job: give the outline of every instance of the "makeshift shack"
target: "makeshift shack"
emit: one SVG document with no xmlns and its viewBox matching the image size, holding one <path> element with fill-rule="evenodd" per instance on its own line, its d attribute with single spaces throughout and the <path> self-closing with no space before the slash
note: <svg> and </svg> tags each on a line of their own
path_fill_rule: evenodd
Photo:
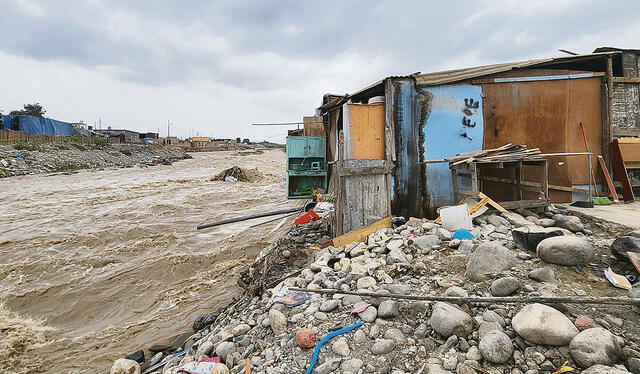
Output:
<svg viewBox="0 0 640 374">
<path fill-rule="evenodd" d="M 455 203 L 449 163 L 437 161 L 462 153 L 494 148 L 507 144 L 524 144 L 531 148 L 539 148 L 543 154 L 592 152 L 591 166 L 597 185 L 603 181 L 596 155 L 603 154 L 606 164 L 611 165 L 609 146 L 613 139 L 624 136 L 640 136 L 640 100 L 638 96 L 640 64 L 639 51 L 602 48 L 591 54 L 541 59 L 422 74 L 388 77 L 349 95 L 325 95 L 317 113 L 322 116 L 327 136 L 327 156 L 329 165 L 330 189 L 338 194 L 337 212 L 339 231 L 346 232 L 373 222 L 389 214 L 420 217 L 435 217 L 437 208 Z M 548 199 L 553 202 L 571 202 L 585 197 L 590 178 L 587 156 L 548 156 Z M 497 200 L 513 199 L 516 180 L 513 170 L 496 168 L 480 173 L 478 189 Z M 523 166 L 520 179 L 528 189 L 522 199 L 532 200 L 539 196 L 540 173 Z M 470 185 L 470 179 L 461 176 L 458 185 Z"/>
</svg>

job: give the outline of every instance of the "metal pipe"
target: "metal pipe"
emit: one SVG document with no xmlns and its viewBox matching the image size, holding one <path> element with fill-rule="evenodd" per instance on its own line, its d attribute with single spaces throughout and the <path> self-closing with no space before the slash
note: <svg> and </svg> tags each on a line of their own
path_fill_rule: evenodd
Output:
<svg viewBox="0 0 640 374">
<path fill-rule="evenodd" d="M 265 217 L 276 215 L 291 213 L 299 211 L 302 211 L 302 208 L 292 208 L 290 209 L 280 210 L 261 213 L 251 215 L 232 218 L 199 225 L 197 227 L 198 230 L 211 227 L 232 223 L 248 220 Z"/>
<path fill-rule="evenodd" d="M 570 296 L 560 297 L 531 297 L 527 296 L 521 297 L 461 297 L 435 296 L 426 296 L 395 294 L 389 294 L 370 292 L 365 292 L 343 291 L 332 289 L 309 289 L 305 288 L 289 287 L 288 289 L 292 291 L 299 291 L 331 295 L 336 294 L 375 297 L 394 299 L 400 299 L 424 301 L 440 301 L 458 304 L 463 303 L 544 303 L 553 304 L 565 303 L 574 304 L 597 304 L 620 305 L 640 305 L 640 298 L 618 297 L 574 297 Z"/>
</svg>

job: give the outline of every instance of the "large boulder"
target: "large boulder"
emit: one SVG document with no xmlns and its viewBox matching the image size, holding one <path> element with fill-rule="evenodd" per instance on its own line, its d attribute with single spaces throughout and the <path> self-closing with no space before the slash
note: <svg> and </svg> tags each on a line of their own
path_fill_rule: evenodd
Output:
<svg viewBox="0 0 640 374">
<path fill-rule="evenodd" d="M 627 259 L 626 252 L 640 252 L 640 238 L 632 236 L 622 236 L 614 240 L 610 247 L 611 253 L 619 259 Z"/>
<path fill-rule="evenodd" d="M 556 214 L 551 217 L 556 222 L 556 226 L 567 229 L 573 232 L 578 232 L 583 230 L 584 226 L 581 222 L 579 218 L 574 216 L 568 216 L 560 214 Z"/>
<path fill-rule="evenodd" d="M 483 243 L 479 245 L 474 252 L 468 255 L 468 260 L 466 269 L 466 273 L 469 278 L 474 281 L 479 281 L 483 279 L 487 276 L 493 275 L 502 271 L 510 268 L 516 264 L 517 260 L 516 256 L 508 249 L 503 246 L 498 242 Z"/>
<path fill-rule="evenodd" d="M 580 367 L 585 368 L 600 364 L 603 365 L 612 365 L 616 363 L 620 356 L 621 352 L 621 348 L 616 337 L 606 329 L 599 327 L 584 330 L 574 337 L 571 341 L 569 347 L 570 353 L 574 360 Z"/>
<path fill-rule="evenodd" d="M 545 239 L 538 244 L 537 249 L 537 254 L 543 261 L 556 264 L 572 266 L 579 265 L 586 265 L 592 260 L 595 254 L 595 249 L 590 243 L 583 239 L 575 236 L 557 236 Z"/>
<path fill-rule="evenodd" d="M 432 328 L 442 336 L 447 337 L 454 335 L 461 337 L 466 337 L 473 331 L 473 320 L 470 315 L 450 304 L 442 302 L 438 302 L 434 305 L 432 314 L 429 322 Z"/>
<path fill-rule="evenodd" d="M 502 364 L 508 361 L 511 357 L 514 351 L 514 347 L 509 337 L 503 332 L 499 330 L 492 330 L 485 335 L 480 341 L 478 347 L 484 359 L 492 363 L 498 364 Z"/>
<path fill-rule="evenodd" d="M 568 345 L 571 341 L 579 332 L 572 322 L 567 317 L 557 310 L 546 305 L 535 303 L 524 307 L 512 318 L 512 326 L 518 335 L 531 342 L 537 344 L 557 346 L 563 346 Z"/>
<path fill-rule="evenodd" d="M 535 253 L 538 244 L 543 240 L 550 237 L 564 235 L 564 233 L 561 229 L 553 228 L 527 227 L 521 227 L 511 231 L 513 239 L 516 245 L 521 248 Z"/>
</svg>

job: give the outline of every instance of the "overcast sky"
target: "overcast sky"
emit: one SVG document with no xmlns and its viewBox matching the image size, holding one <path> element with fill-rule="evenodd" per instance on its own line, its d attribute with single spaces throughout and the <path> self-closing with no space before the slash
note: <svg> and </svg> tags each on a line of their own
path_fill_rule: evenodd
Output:
<svg viewBox="0 0 640 374">
<path fill-rule="evenodd" d="M 601 45 L 640 49 L 640 0 L 559 0 L 375 1 L 239 1 L 203 1 L 0 0 L 0 108 L 4 113 L 30 102 L 41 102 L 52 119 L 93 124 L 101 117 L 104 126 L 157 132 L 166 137 L 168 120 L 172 121 L 171 133 L 181 136 L 248 137 L 254 140 L 283 141 L 286 127 L 252 127 L 249 123 L 299 121 L 305 115 L 312 115 L 324 93 L 350 93 L 387 76 L 561 55 L 559 48 L 588 54 Z"/>
</svg>

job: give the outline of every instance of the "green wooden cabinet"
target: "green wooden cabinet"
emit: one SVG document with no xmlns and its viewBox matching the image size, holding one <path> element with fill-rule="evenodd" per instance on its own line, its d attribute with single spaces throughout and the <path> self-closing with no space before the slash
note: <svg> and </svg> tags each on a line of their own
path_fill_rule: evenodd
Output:
<svg viewBox="0 0 640 374">
<path fill-rule="evenodd" d="M 287 156 L 287 189 L 289 198 L 304 198 L 310 195 L 312 190 L 319 187 L 326 191 L 327 185 L 327 180 L 326 141 L 326 137 L 311 137 L 297 136 L 287 138 L 286 146 Z"/>
</svg>

